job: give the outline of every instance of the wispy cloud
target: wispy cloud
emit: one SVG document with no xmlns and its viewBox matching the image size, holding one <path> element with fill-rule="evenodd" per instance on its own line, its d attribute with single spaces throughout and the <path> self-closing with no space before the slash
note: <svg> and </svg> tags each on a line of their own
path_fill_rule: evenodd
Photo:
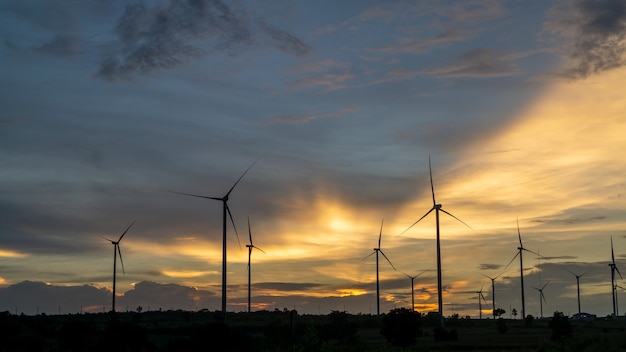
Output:
<svg viewBox="0 0 626 352">
<path fill-rule="evenodd" d="M 339 117 L 352 112 L 358 111 L 360 109 L 357 107 L 344 107 L 339 110 L 332 112 L 316 114 L 297 116 L 299 115 L 281 115 L 273 117 L 266 121 L 265 124 L 285 123 L 296 124 L 301 124 L 308 123 L 314 120 L 325 118 Z"/>
<path fill-rule="evenodd" d="M 128 77 L 138 73 L 145 74 L 154 70 L 172 67 L 197 57 L 215 52 L 224 51 L 234 55 L 238 47 L 251 45 L 266 41 L 275 48 L 285 53 L 296 56 L 306 55 L 313 50 L 298 38 L 274 26 L 264 22 L 263 18 L 256 18 L 242 7 L 219 1 L 175 1 L 171 0 L 166 5 L 150 7 L 142 2 L 128 5 L 118 21 L 116 28 L 117 42 L 116 49 L 108 55 L 102 63 L 98 72 L 99 77 L 111 80 Z"/>
<path fill-rule="evenodd" d="M 553 8 L 549 13 L 549 19 L 545 26 L 546 30 L 566 39 L 564 47 L 565 53 L 570 62 L 570 66 L 561 73 L 565 76 L 574 79 L 587 77 L 590 75 L 621 67 L 625 65 L 624 55 L 626 48 L 626 3 L 621 0 L 576 0 L 578 1 L 565 2 Z"/>
<path fill-rule="evenodd" d="M 511 55 L 501 53 L 489 48 L 478 48 L 466 52 L 458 58 L 457 62 L 449 66 L 430 69 L 426 70 L 425 73 L 442 77 L 496 77 L 512 75 L 518 72 L 518 70 L 513 63 Z"/>
</svg>

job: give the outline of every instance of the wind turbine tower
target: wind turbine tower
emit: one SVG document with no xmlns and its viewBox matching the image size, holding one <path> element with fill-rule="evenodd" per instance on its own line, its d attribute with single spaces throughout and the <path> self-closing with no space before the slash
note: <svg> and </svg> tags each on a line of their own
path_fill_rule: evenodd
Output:
<svg viewBox="0 0 626 352">
<path fill-rule="evenodd" d="M 519 221 L 517 219 L 517 226 L 519 243 L 518 252 L 515 256 L 519 256 L 520 260 L 520 279 L 521 287 L 522 319 L 526 318 L 525 303 L 524 280 L 523 269 L 523 257 L 522 252 L 525 251 L 535 254 L 539 256 L 539 254 L 532 251 L 523 247 L 519 225 Z"/>
<path fill-rule="evenodd" d="M 544 288 L 550 283 L 548 282 L 541 287 L 542 288 L 532 287 L 539 292 L 540 310 L 540 318 L 543 318 L 543 302 L 546 302 L 545 296 L 543 292 Z"/>
<path fill-rule="evenodd" d="M 401 233 L 403 234 L 428 215 L 434 210 L 435 211 L 436 225 L 436 238 L 437 272 L 438 301 L 438 307 L 440 318 L 440 326 L 444 326 L 443 309 L 442 282 L 441 256 L 440 243 L 440 233 L 439 212 L 442 212 L 450 216 L 471 229 L 471 227 L 455 216 L 443 209 L 441 204 L 437 204 L 435 197 L 432 173 L 431 160 L 429 155 L 429 168 L 430 180 L 433 204 L 432 208 L 405 230 Z"/>
<path fill-rule="evenodd" d="M 248 248 L 248 313 L 252 312 L 251 311 L 251 255 L 253 248 L 254 248 L 264 253 L 265 253 L 262 249 L 258 247 L 253 244 L 252 239 L 250 223 L 249 216 L 248 218 L 249 242 L 250 243 L 245 246 Z"/>
<path fill-rule="evenodd" d="M 623 280 L 621 273 L 620 274 L 619 269 L 618 270 L 615 260 L 612 237 L 611 235 L 611 250 L 612 262 L 608 264 L 611 269 L 611 282 L 612 294 L 613 316 L 616 317 L 618 316 L 617 307 L 616 285 L 615 280 L 615 273 L 616 271 Z"/>
<path fill-rule="evenodd" d="M 126 229 L 121 235 L 117 241 L 116 241 L 100 236 L 106 240 L 111 242 L 114 246 L 114 255 L 113 276 L 112 299 L 112 312 L 115 312 L 116 288 L 116 272 L 117 254 L 119 254 L 120 260 L 122 267 L 123 273 L 125 273 L 122 256 L 120 247 L 120 243 L 122 239 L 128 231 L 133 225 L 134 220 Z"/>
<path fill-rule="evenodd" d="M 403 274 L 411 280 L 411 289 L 412 307 L 412 311 L 415 311 L 414 294 L 414 280 L 418 277 L 427 271 L 423 271 L 423 272 L 417 275 L 413 276 L 411 276 L 403 272 Z"/>
<path fill-rule="evenodd" d="M 383 223 L 384 219 L 381 223 L 380 232 L 378 242 L 378 247 L 373 249 L 373 252 L 366 257 L 365 259 L 370 257 L 371 255 L 376 254 L 376 287 L 377 309 L 377 315 L 380 315 L 380 299 L 379 276 L 379 252 L 386 259 L 393 269 L 397 271 L 395 267 L 384 253 L 381 248 L 382 231 Z"/>
<path fill-rule="evenodd" d="M 578 311 L 579 315 L 581 312 L 580 293 L 580 278 L 589 272 L 586 272 L 582 274 L 579 275 L 570 270 L 566 268 L 565 269 L 573 275 L 575 276 L 577 284 L 577 297 Z"/>
<path fill-rule="evenodd" d="M 237 232 L 232 215 L 228 206 L 229 196 L 236 186 L 257 161 L 256 161 L 249 166 L 223 197 L 214 197 L 178 192 L 172 192 L 179 194 L 195 197 L 220 201 L 222 202 L 223 213 L 222 215 L 223 225 L 222 268 L 222 317 L 224 318 L 226 314 L 227 290 L 227 218 L 227 214 L 230 219 L 236 234 Z"/>
</svg>

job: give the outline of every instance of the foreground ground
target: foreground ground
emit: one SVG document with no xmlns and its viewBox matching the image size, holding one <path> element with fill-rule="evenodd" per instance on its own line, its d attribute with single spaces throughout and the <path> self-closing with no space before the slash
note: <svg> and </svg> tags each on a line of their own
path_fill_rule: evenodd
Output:
<svg viewBox="0 0 626 352">
<path fill-rule="evenodd" d="M 571 336 L 551 340 L 552 331 L 547 320 L 535 320 L 530 323 L 519 320 L 494 320 L 448 319 L 446 325 L 448 331 L 454 330 L 459 339 L 448 341 L 436 341 L 434 337 L 434 322 L 422 318 L 420 329 L 423 336 L 415 338 L 415 344 L 403 348 L 390 343 L 381 333 L 382 317 L 367 315 L 353 315 L 337 312 L 327 315 L 300 315 L 291 311 L 255 312 L 251 314 L 230 312 L 222 323 L 220 313 L 210 312 L 169 311 L 136 313 L 22 316 L 0 313 L 0 330 L 3 336 L 0 351 L 262 351 L 626 351 L 626 319 L 609 320 L 601 319 L 587 322 L 571 321 L 572 331 Z"/>
</svg>

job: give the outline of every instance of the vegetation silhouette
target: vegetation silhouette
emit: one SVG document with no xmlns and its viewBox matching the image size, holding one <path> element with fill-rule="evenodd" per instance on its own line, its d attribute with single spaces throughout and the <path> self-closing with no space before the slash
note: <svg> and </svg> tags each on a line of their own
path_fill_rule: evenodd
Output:
<svg viewBox="0 0 626 352">
<path fill-rule="evenodd" d="M 381 333 L 387 340 L 391 344 L 403 347 L 408 347 L 416 344 L 416 338 L 423 335 L 421 328 L 421 314 L 412 310 L 404 308 L 398 308 L 392 310 L 382 318 L 382 322 Z"/>
</svg>

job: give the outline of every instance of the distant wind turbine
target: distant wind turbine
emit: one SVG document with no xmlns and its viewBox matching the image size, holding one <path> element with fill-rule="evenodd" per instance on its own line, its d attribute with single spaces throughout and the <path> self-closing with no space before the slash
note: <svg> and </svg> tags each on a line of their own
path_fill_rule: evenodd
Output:
<svg viewBox="0 0 626 352">
<path fill-rule="evenodd" d="M 542 288 L 533 287 L 533 289 L 537 290 L 539 293 L 540 297 L 539 302 L 540 300 L 540 318 L 543 318 L 543 302 L 546 302 L 545 296 L 543 292 L 543 291 L 548 284 L 549 284 L 549 280 L 548 282 L 541 287 Z"/>
<path fill-rule="evenodd" d="M 479 313 L 479 319 L 482 320 L 482 304 L 481 299 L 486 303 L 487 303 L 485 298 L 483 294 L 483 287 L 481 287 L 480 291 L 478 291 L 474 292 L 478 294 Z"/>
<path fill-rule="evenodd" d="M 412 306 L 412 310 L 415 311 L 414 294 L 414 280 L 426 272 L 426 270 L 422 272 L 421 273 L 414 276 L 411 276 L 403 272 L 402 273 L 411 280 L 411 290 Z"/>
<path fill-rule="evenodd" d="M 226 304 L 227 272 L 227 214 L 230 219 L 238 239 L 236 227 L 228 205 L 229 196 L 235 187 L 258 160 L 249 166 L 223 197 L 214 197 L 178 192 L 173 192 L 173 193 L 195 197 L 214 200 L 221 201 L 223 205 L 223 244 L 222 267 L 222 317 L 225 317 L 226 311 Z"/>
<path fill-rule="evenodd" d="M 249 216 L 248 218 L 249 242 L 250 243 L 245 246 L 248 248 L 248 313 L 252 312 L 251 311 L 251 255 L 253 248 L 255 248 L 260 251 L 264 253 L 265 253 L 262 249 L 258 247 L 253 244 L 252 239 L 250 223 Z"/>
<path fill-rule="evenodd" d="M 119 254 L 120 260 L 122 267 L 123 273 L 125 273 L 121 251 L 120 246 L 120 242 L 127 232 L 133 225 L 135 222 L 134 220 L 126 229 L 121 235 L 117 241 L 116 241 L 100 236 L 104 239 L 111 242 L 114 246 L 114 254 L 113 277 L 112 300 L 112 312 L 115 312 L 116 286 L 116 272 L 117 254 Z"/>
<path fill-rule="evenodd" d="M 588 271 L 584 273 L 579 275 L 570 270 L 566 268 L 565 269 L 573 275 L 575 276 L 577 284 L 577 295 L 578 311 L 579 315 L 581 312 L 580 293 L 580 278 L 588 273 Z"/>
<path fill-rule="evenodd" d="M 471 229 L 471 227 L 455 216 L 443 209 L 441 204 L 436 204 L 432 174 L 431 160 L 429 155 L 429 168 L 430 180 L 433 204 L 432 208 L 405 230 L 401 233 L 403 234 L 432 212 L 435 209 L 436 221 L 436 240 L 437 262 L 437 276 L 438 298 L 438 307 L 440 318 L 440 325 L 444 326 L 443 309 L 442 284 L 441 255 L 440 246 L 440 234 L 439 213 L 440 211 L 450 216 Z"/>
<path fill-rule="evenodd" d="M 615 260 L 612 237 L 611 235 L 611 250 L 612 262 L 608 264 L 610 266 L 611 270 L 611 281 L 612 293 L 613 313 L 614 317 L 618 317 L 617 304 L 616 288 L 615 277 L 615 273 L 616 271 L 623 280 L 621 273 L 620 274 L 619 269 L 618 270 Z"/>
<path fill-rule="evenodd" d="M 539 254 L 535 252 L 523 247 L 520 230 L 519 226 L 519 222 L 517 219 L 517 225 L 519 244 L 518 251 L 516 255 L 511 259 L 514 260 L 518 255 L 520 259 L 520 272 L 521 292 L 522 314 L 522 319 L 526 318 L 525 305 L 524 284 L 523 277 L 524 279 L 523 272 L 523 257 L 522 252 L 525 251 L 532 253 L 539 256 Z"/>
<path fill-rule="evenodd" d="M 395 267 L 384 253 L 381 248 L 382 231 L 383 223 L 384 219 L 381 224 L 380 232 L 378 242 L 378 247 L 373 249 L 373 252 L 366 257 L 365 259 L 370 257 L 371 255 L 376 254 L 376 281 L 377 315 L 380 315 L 380 303 L 379 274 L 379 252 L 386 259 L 393 269 L 397 271 Z"/>
<path fill-rule="evenodd" d="M 491 281 L 492 301 L 492 309 L 494 320 L 496 317 L 496 312 L 495 293 L 495 280 L 499 277 L 504 274 L 504 272 L 494 277 L 490 277 L 490 276 L 483 274 L 482 275 L 490 279 Z"/>
</svg>

